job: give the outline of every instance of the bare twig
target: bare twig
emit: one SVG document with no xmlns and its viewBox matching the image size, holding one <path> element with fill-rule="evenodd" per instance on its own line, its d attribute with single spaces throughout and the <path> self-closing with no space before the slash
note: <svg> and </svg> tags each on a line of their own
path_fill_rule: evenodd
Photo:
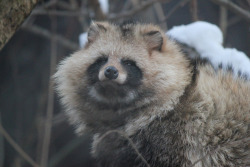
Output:
<svg viewBox="0 0 250 167">
<path fill-rule="evenodd" d="M 42 115 L 41 116 L 42 111 L 37 111 L 39 112 L 36 119 L 38 120 L 36 120 L 37 124 L 36 123 L 37 127 L 37 139 L 36 154 L 36 160 L 37 162 L 41 162 L 42 147 L 43 143 L 44 127 L 44 119 Z M 44 91 L 43 89 L 43 94 L 45 94 L 44 92 L 46 92 L 46 100 L 47 102 L 47 93 L 45 89 Z M 45 102 L 42 103 L 45 105 Z M 43 95 L 41 95 L 43 96 L 45 95 Z"/>
<path fill-rule="evenodd" d="M 40 35 L 49 39 L 51 39 L 52 33 L 49 31 L 38 26 L 32 25 L 28 25 L 30 26 L 23 26 L 22 28 L 25 30 L 27 30 L 36 34 Z M 55 34 L 54 33 L 55 40 L 60 43 L 66 47 L 71 48 L 69 49 L 75 50 L 79 49 L 79 45 L 73 42 L 62 36 Z"/>
<path fill-rule="evenodd" d="M 112 13 L 107 16 L 107 19 L 110 20 L 116 20 L 122 18 L 127 18 L 132 16 L 139 12 L 144 10 L 151 6 L 152 5 L 157 2 L 160 2 L 160 0 L 148 0 L 150 1 L 142 2 L 143 3 L 139 5 L 129 11 L 118 13 Z"/>
<path fill-rule="evenodd" d="M 102 135 L 99 139 L 97 143 L 97 145 L 105 138 L 109 135 L 113 133 L 117 133 L 121 136 L 125 138 L 130 144 L 135 151 L 136 153 L 141 159 L 145 164 L 147 167 L 151 167 L 150 166 L 148 163 L 139 151 L 132 140 L 124 133 L 118 130 L 110 130 L 108 131 Z"/>
<path fill-rule="evenodd" d="M 82 30 L 85 30 L 86 32 L 87 26 L 89 26 L 88 22 L 87 24 L 88 21 L 86 21 L 86 17 L 83 15 L 82 15 L 78 17 L 78 20 L 81 26 Z M 78 10 L 82 11 L 86 11 L 86 7 L 85 3 L 87 3 L 85 1 L 81 1 L 81 5 L 80 5 Z"/>
<path fill-rule="evenodd" d="M 158 2 L 159 3 L 155 3 L 154 6 L 154 10 L 156 13 L 158 20 L 159 21 L 165 18 L 164 12 L 162 8 L 162 5 Z M 166 22 L 161 22 L 160 24 L 162 29 L 163 28 L 165 30 L 167 30 L 167 23 Z"/>
<path fill-rule="evenodd" d="M 192 21 L 197 21 L 198 19 L 198 5 L 197 0 L 191 0 L 190 5 L 190 11 L 192 15 Z"/>
<path fill-rule="evenodd" d="M 33 11 L 32 14 L 33 15 L 48 15 L 53 16 L 51 15 L 59 16 L 68 17 L 66 16 L 71 17 L 77 17 L 82 15 L 86 15 L 87 13 L 88 12 L 78 11 L 71 11 L 63 10 L 65 11 L 53 10 L 47 10 L 41 9 L 37 9 Z"/>
<path fill-rule="evenodd" d="M 0 132 L 4 137 L 9 144 L 21 155 L 21 158 L 22 156 L 24 160 L 25 159 L 28 163 L 34 167 L 39 167 L 39 165 L 33 160 L 32 159 L 27 153 L 26 154 L 24 150 L 23 152 L 23 150 L 10 136 L 6 131 L 0 123 Z"/>
<path fill-rule="evenodd" d="M 43 142 L 42 150 L 41 163 L 41 167 L 47 167 L 48 161 L 49 148 L 51 135 L 52 121 L 53 117 L 54 103 L 54 99 L 53 82 L 50 82 L 49 80 L 48 100 L 46 117 L 45 124 L 45 128 Z M 48 76 L 52 76 L 54 73 L 56 65 L 56 61 L 57 45 L 56 39 L 54 35 L 52 33 L 51 40 L 51 47 L 50 66 L 50 75 Z M 51 16 L 51 26 L 52 32 L 56 32 L 57 23 L 57 19 L 55 17 Z"/>
<path fill-rule="evenodd" d="M 190 1 L 191 0 L 180 0 L 169 12 L 164 19 L 161 20 L 161 22 L 163 22 L 167 20 L 174 12 L 177 12 L 175 11 L 181 7 L 183 7 L 186 3 Z"/>
<path fill-rule="evenodd" d="M 223 6 L 227 8 L 233 12 L 234 12 L 244 18 L 248 20 L 249 22 L 250 20 L 250 12 L 241 8 L 232 2 L 231 2 L 228 0 L 211 0 L 215 3 Z"/>
<path fill-rule="evenodd" d="M 226 38 L 227 26 L 227 8 L 226 8 L 223 6 L 221 6 L 220 9 L 220 29 L 221 29 L 223 33 L 224 39 Z"/>
</svg>

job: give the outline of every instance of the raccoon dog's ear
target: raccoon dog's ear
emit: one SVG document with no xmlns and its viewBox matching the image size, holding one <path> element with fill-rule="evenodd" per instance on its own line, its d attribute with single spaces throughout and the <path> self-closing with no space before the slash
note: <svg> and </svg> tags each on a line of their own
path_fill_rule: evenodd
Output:
<svg viewBox="0 0 250 167">
<path fill-rule="evenodd" d="M 92 42 L 99 36 L 100 32 L 106 32 L 107 30 L 106 26 L 108 26 L 104 23 L 94 22 L 92 22 L 88 31 L 88 42 Z"/>
<path fill-rule="evenodd" d="M 161 32 L 156 30 L 154 30 L 143 34 L 144 40 L 145 40 L 147 44 L 149 49 L 152 50 L 156 50 L 161 51 L 162 46 L 163 42 L 163 38 Z"/>
</svg>

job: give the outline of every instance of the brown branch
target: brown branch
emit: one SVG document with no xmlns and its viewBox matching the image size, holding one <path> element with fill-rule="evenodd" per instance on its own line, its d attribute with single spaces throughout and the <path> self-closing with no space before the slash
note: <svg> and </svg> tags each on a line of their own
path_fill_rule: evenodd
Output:
<svg viewBox="0 0 250 167">
<path fill-rule="evenodd" d="M 156 3 L 153 5 L 154 9 L 154 10 L 157 16 L 158 21 L 159 21 L 165 18 L 164 12 L 161 4 L 160 3 Z M 167 23 L 165 22 L 161 22 L 160 24 L 161 28 L 164 28 L 162 29 L 167 30 Z"/>
<path fill-rule="evenodd" d="M 0 51 L 9 40 L 20 26 L 25 19 L 30 13 L 31 11 L 39 1 L 40 0 L 24 0 L 22 1 L 18 0 L 1 0 L 0 3 L 0 49 Z"/>
<path fill-rule="evenodd" d="M 179 8 L 184 6 L 186 3 L 190 1 L 191 0 L 180 0 L 169 12 L 164 19 L 161 20 L 161 22 L 163 22 L 167 20 L 173 13 L 177 11 L 178 8 L 179 10 Z"/>
<path fill-rule="evenodd" d="M 226 38 L 227 26 L 227 8 L 223 7 L 225 6 L 220 6 L 220 29 L 221 29 L 223 33 L 224 39 Z"/>
<path fill-rule="evenodd" d="M 76 17 L 84 15 L 88 14 L 86 13 L 88 12 L 78 11 L 69 11 L 63 10 L 65 11 L 53 10 L 37 9 L 35 10 L 30 14 L 35 15 L 46 15 L 53 16 L 53 15 L 57 16 L 61 16 L 66 17 L 64 16 L 72 17 Z"/>
<path fill-rule="evenodd" d="M 198 4 L 197 0 L 191 0 L 190 5 L 190 10 L 192 17 L 192 21 L 198 21 Z"/>
<path fill-rule="evenodd" d="M 26 160 L 31 166 L 35 167 L 39 167 L 39 165 L 33 160 L 32 159 L 27 153 L 26 154 L 24 150 L 23 152 L 23 150 L 11 137 L 6 131 L 0 123 L 0 132 L 4 137 L 9 144 L 20 154 L 22 158 Z"/>
<path fill-rule="evenodd" d="M 27 30 L 31 32 L 44 37 L 48 39 L 51 39 L 51 36 L 54 34 L 49 31 L 45 29 L 35 25 L 31 25 L 27 26 L 23 26 L 22 28 L 25 30 Z M 53 35 L 55 36 L 55 40 L 63 45 L 68 48 L 73 49 L 71 50 L 75 50 L 79 49 L 79 45 L 71 41 L 64 37 L 57 34 Z"/>
<path fill-rule="evenodd" d="M 44 135 L 42 149 L 41 160 L 41 164 L 40 162 L 41 167 L 47 167 L 48 165 L 48 159 L 50 142 L 51 136 L 52 124 L 54 105 L 54 99 L 53 82 L 49 81 L 48 99 L 47 104 L 47 110 L 45 124 Z M 56 31 L 57 23 L 56 25 L 57 21 L 56 17 L 51 16 L 51 27 L 53 34 L 51 37 L 51 44 L 50 67 L 50 72 L 49 76 L 52 76 L 54 73 L 56 68 L 57 44 L 56 39 L 54 34 Z"/>
<path fill-rule="evenodd" d="M 228 0 L 211 0 L 215 3 L 223 6 L 227 8 L 233 12 L 248 20 L 249 22 L 250 20 L 250 12 L 241 8 L 232 2 L 231 2 Z"/>
<path fill-rule="evenodd" d="M 116 20 L 122 18 L 127 18 L 132 16 L 139 12 L 144 10 L 148 8 L 152 5 L 157 2 L 159 2 L 162 0 L 151 0 L 144 2 L 144 1 L 139 5 L 138 5 L 134 8 L 129 11 L 118 13 L 112 13 L 107 16 L 107 19 L 110 20 Z"/>
</svg>

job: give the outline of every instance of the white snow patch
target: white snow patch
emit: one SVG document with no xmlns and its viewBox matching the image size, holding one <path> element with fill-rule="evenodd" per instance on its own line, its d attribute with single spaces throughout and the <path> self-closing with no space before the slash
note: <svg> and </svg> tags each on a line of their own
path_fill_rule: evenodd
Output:
<svg viewBox="0 0 250 167">
<path fill-rule="evenodd" d="M 107 14 L 109 11 L 109 5 L 108 0 L 98 0 L 102 10 L 104 14 Z"/>
<path fill-rule="evenodd" d="M 85 32 L 79 35 L 79 44 L 81 48 L 83 48 L 87 42 L 88 41 L 87 38 L 88 35 L 87 32 Z"/>
<path fill-rule="evenodd" d="M 229 67 L 229 65 L 233 69 L 235 76 L 238 76 L 238 72 L 239 72 L 250 77 L 250 61 L 246 54 L 233 48 L 225 48 L 222 46 L 223 40 L 223 36 L 221 30 L 217 26 L 207 22 L 202 21 L 198 21 L 187 25 L 176 26 L 169 30 L 166 34 L 174 38 L 178 41 L 196 49 L 202 58 L 205 58 L 211 61 L 212 65 L 216 68 L 218 68 L 220 64 L 225 69 Z"/>
</svg>

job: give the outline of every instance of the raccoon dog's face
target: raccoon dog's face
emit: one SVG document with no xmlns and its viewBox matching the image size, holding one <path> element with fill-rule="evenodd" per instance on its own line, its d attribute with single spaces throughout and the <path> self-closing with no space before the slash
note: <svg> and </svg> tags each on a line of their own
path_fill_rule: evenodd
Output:
<svg viewBox="0 0 250 167">
<path fill-rule="evenodd" d="M 95 114 L 101 110 L 103 114 L 108 110 L 111 111 L 133 111 L 136 109 L 141 109 L 145 106 L 153 104 L 159 105 L 165 103 L 168 105 L 174 101 L 183 93 L 185 87 L 190 80 L 189 63 L 179 51 L 175 44 L 168 40 L 164 33 L 157 26 L 136 24 L 128 24 L 119 26 L 104 22 L 92 23 L 88 33 L 88 42 L 84 48 L 62 61 L 55 76 L 57 86 L 57 90 L 62 98 L 62 102 L 69 112 L 80 113 L 84 113 L 84 119 L 88 118 L 92 116 L 91 120 L 96 118 Z M 107 118 L 113 115 L 104 114 Z"/>
<path fill-rule="evenodd" d="M 131 105 L 147 96 L 152 96 L 153 92 L 150 88 L 146 88 L 143 84 L 143 79 L 144 75 L 139 63 L 138 60 L 139 54 L 148 54 L 146 49 L 140 46 L 138 42 L 133 39 L 135 34 L 133 34 L 136 28 L 133 24 L 129 24 L 121 26 L 116 26 L 103 23 L 94 23 L 90 28 L 88 35 L 88 42 L 86 49 L 91 51 L 90 56 L 92 57 L 89 65 L 86 70 L 87 82 L 85 93 L 85 97 L 88 97 L 88 101 L 95 103 L 98 106 L 105 109 L 110 108 L 117 109 L 126 108 Z M 157 40 L 158 45 L 162 45 L 162 38 L 157 30 L 156 34 L 160 36 Z"/>
<path fill-rule="evenodd" d="M 120 108 L 124 105 L 128 105 L 134 101 L 138 98 L 140 93 L 137 91 L 142 83 L 143 74 L 141 70 L 137 65 L 135 61 L 131 59 L 121 58 L 112 54 L 116 54 L 111 52 L 112 53 L 100 53 L 100 57 L 97 58 L 94 63 L 93 63 L 87 68 L 88 86 L 88 96 L 95 102 L 105 104 L 112 106 L 118 105 Z"/>
</svg>

